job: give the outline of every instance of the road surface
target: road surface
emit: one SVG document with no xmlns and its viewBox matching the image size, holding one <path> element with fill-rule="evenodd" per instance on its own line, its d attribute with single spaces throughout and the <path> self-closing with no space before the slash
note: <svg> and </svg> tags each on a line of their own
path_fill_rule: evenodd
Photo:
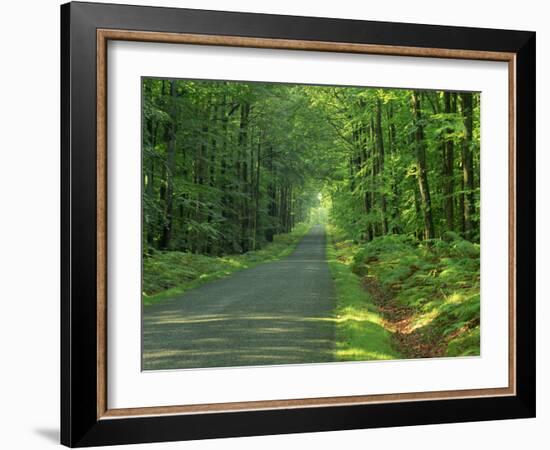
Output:
<svg viewBox="0 0 550 450">
<path fill-rule="evenodd" d="M 333 318 L 335 299 L 334 288 L 326 258 L 325 246 L 326 238 L 324 227 L 316 225 L 305 235 L 292 254 L 280 260 L 266 263 L 237 272 L 226 278 L 210 282 L 173 299 L 163 301 L 143 308 L 143 370 L 149 370 L 287 364 L 334 361 L 333 351 L 335 328 Z"/>
</svg>

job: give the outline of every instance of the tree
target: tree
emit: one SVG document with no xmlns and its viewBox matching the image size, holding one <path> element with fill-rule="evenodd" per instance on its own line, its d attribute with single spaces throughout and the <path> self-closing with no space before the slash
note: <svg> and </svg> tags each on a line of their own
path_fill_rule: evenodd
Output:
<svg viewBox="0 0 550 450">
<path fill-rule="evenodd" d="M 452 136 L 453 132 L 453 128 L 447 125 L 444 145 L 443 168 L 444 186 L 443 193 L 444 191 L 445 216 L 447 228 L 450 232 L 454 230 L 454 144 Z M 444 102 L 445 114 L 449 115 L 456 112 L 456 101 L 453 101 L 453 95 L 449 92 L 444 92 Z"/>
<path fill-rule="evenodd" d="M 448 231 L 462 229 L 469 240 L 479 239 L 478 178 L 475 173 L 479 158 L 479 98 L 477 94 L 349 87 L 313 86 L 217 81 L 143 79 L 143 238 L 145 255 L 156 250 L 192 252 L 215 256 L 258 250 L 273 240 L 277 234 L 290 232 L 299 222 L 309 220 L 311 207 L 319 204 L 319 195 L 330 200 L 330 220 L 351 238 L 358 241 L 368 241 L 389 233 L 411 234 L 420 240 L 433 239 Z"/>
<path fill-rule="evenodd" d="M 433 239 L 435 236 L 432 213 L 431 199 L 428 181 L 426 155 L 424 137 L 424 125 L 422 120 L 420 100 L 420 94 L 412 90 L 412 104 L 414 120 L 415 134 L 415 147 L 417 162 L 417 175 L 419 191 L 421 200 L 424 223 L 424 231 L 426 239 Z"/>
<path fill-rule="evenodd" d="M 169 101 L 170 121 L 166 129 L 167 153 L 166 164 L 164 172 L 165 176 L 163 194 L 164 192 L 164 215 L 163 220 L 162 235 L 160 243 L 160 247 L 164 249 L 169 248 L 170 242 L 172 237 L 173 215 L 173 202 L 174 198 L 173 181 L 175 170 L 176 138 L 177 119 L 176 110 L 176 81 L 168 81 L 170 98 Z"/>
<path fill-rule="evenodd" d="M 464 197 L 463 204 L 463 210 L 464 236 L 468 239 L 472 239 L 473 230 L 474 204 L 474 183 L 473 160 L 472 142 L 473 128 L 472 105 L 472 93 L 461 93 L 460 95 L 462 106 L 462 115 L 464 123 L 464 136 L 462 141 L 461 156 L 463 184 Z"/>
</svg>

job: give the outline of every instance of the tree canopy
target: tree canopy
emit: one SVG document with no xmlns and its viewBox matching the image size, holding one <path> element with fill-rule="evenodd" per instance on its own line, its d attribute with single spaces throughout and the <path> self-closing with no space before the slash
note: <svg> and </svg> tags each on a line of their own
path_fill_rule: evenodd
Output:
<svg viewBox="0 0 550 450">
<path fill-rule="evenodd" d="M 143 105 L 143 228 L 144 253 L 156 250 L 176 250 L 217 256 L 258 250 L 277 234 L 289 232 L 298 223 L 326 215 L 351 238 L 358 241 L 371 241 L 379 235 L 408 234 L 420 241 L 431 241 L 454 233 L 474 242 L 479 241 L 479 160 L 480 148 L 479 93 L 299 85 L 247 82 L 184 80 L 144 78 L 142 83 Z"/>
</svg>

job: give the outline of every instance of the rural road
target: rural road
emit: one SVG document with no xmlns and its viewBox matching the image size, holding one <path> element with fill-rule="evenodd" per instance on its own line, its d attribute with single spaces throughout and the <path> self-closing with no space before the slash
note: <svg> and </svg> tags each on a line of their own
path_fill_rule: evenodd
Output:
<svg viewBox="0 0 550 450">
<path fill-rule="evenodd" d="M 326 257 L 325 246 L 326 236 L 323 225 L 316 225 L 307 233 L 292 254 L 280 260 L 263 264 L 237 272 L 226 278 L 210 282 L 173 299 L 163 301 L 143 308 L 143 370 L 149 370 L 262 365 L 322 362 L 334 361 L 333 352 L 335 328 L 332 320 L 335 301 L 334 289 Z"/>
</svg>

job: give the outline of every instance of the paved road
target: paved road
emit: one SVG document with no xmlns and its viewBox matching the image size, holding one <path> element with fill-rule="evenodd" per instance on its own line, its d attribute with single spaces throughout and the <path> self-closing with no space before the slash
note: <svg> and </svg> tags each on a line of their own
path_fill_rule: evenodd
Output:
<svg viewBox="0 0 550 450">
<path fill-rule="evenodd" d="M 317 225 L 309 232 L 298 245 L 294 252 L 286 258 L 237 272 L 229 277 L 208 283 L 179 297 L 143 308 L 143 369 L 166 369 L 325 362 L 333 360 L 334 330 L 333 314 L 335 298 L 334 289 L 325 254 L 325 232 L 323 226 Z"/>
</svg>

